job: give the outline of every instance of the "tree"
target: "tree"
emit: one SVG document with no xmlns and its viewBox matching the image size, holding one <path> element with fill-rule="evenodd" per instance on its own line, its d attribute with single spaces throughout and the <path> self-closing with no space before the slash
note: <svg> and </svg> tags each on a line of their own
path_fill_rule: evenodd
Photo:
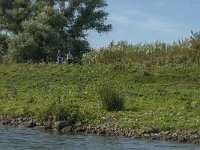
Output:
<svg viewBox="0 0 200 150">
<path fill-rule="evenodd" d="M 0 62 L 4 61 L 4 57 L 6 56 L 8 48 L 8 41 L 7 43 L 8 36 L 4 34 L 1 35 L 0 33 Z"/>
<path fill-rule="evenodd" d="M 31 14 L 31 1 L 29 0 L 1 0 L 0 3 L 0 29 L 6 30 L 14 34 L 17 34 L 21 32 L 22 30 L 22 22 L 30 18 Z"/>
<path fill-rule="evenodd" d="M 61 14 L 55 12 L 51 6 L 46 4 L 44 6 L 42 3 L 36 7 L 40 7 L 41 8 L 37 10 L 37 14 L 35 13 L 32 18 L 31 20 L 23 22 L 22 27 L 23 31 L 19 34 L 16 35 L 11 38 L 10 43 L 9 51 L 10 53 L 10 58 L 18 62 L 27 61 L 31 61 L 29 60 L 36 62 L 45 61 L 48 59 L 49 51 L 52 51 L 56 49 L 61 45 L 62 41 L 62 40 L 60 36 L 60 29 L 61 29 L 63 25 L 65 20 Z"/>
<path fill-rule="evenodd" d="M 63 11 L 64 17 L 68 18 L 64 28 L 66 30 L 65 33 L 64 38 L 67 39 L 71 39 L 71 43 L 73 46 L 73 53 L 79 58 L 81 58 L 83 53 L 85 53 L 89 51 L 89 44 L 86 38 L 88 34 L 86 34 L 88 30 L 95 30 L 100 33 L 103 32 L 107 32 L 111 30 L 111 26 L 110 24 L 106 25 L 104 24 L 105 20 L 107 20 L 108 13 L 103 10 L 103 8 L 107 6 L 105 0 L 68 0 L 67 7 L 66 4 L 61 0 L 60 10 Z"/>
<path fill-rule="evenodd" d="M 11 59 L 18 62 L 31 60 L 36 62 L 46 60 L 49 54 L 49 51 L 54 54 L 59 49 L 63 50 L 64 52 L 71 51 L 74 56 L 80 61 L 83 54 L 91 50 L 87 38 L 87 30 L 95 30 L 100 33 L 103 32 L 107 32 L 111 30 L 111 24 L 106 25 L 105 22 L 107 19 L 108 13 L 103 10 L 107 5 L 106 0 L 0 0 L 0 29 L 8 31 L 10 33 L 8 53 Z"/>
</svg>

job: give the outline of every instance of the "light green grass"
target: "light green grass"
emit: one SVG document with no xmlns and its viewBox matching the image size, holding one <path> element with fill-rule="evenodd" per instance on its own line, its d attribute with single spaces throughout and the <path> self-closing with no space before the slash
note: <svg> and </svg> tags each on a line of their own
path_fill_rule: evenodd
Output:
<svg viewBox="0 0 200 150">
<path fill-rule="evenodd" d="M 200 125 L 199 115 L 200 111 L 200 99 L 199 74 L 200 70 L 198 65 L 179 65 L 172 67 L 167 66 L 160 68 L 155 68 L 157 71 L 148 76 L 138 75 L 139 69 L 134 73 L 128 71 L 117 71 L 111 67 L 106 65 L 98 66 L 100 65 L 86 65 L 82 66 L 76 65 L 47 65 L 15 64 L 10 65 L 0 65 L 0 110 L 1 114 L 24 115 L 33 115 L 39 117 L 45 117 L 51 106 L 56 108 L 62 106 L 68 108 L 68 105 L 78 106 L 78 113 L 80 121 L 86 124 L 101 124 L 106 123 L 112 125 L 142 129 L 147 129 L 152 127 L 157 128 L 160 130 L 179 129 L 199 129 Z M 108 112 L 103 109 L 101 104 L 100 97 L 98 93 L 98 88 L 104 83 L 108 83 L 115 89 L 125 98 L 126 102 L 125 110 L 116 112 Z M 52 115 L 57 112 L 53 112 L 48 115 Z"/>
<path fill-rule="evenodd" d="M 158 57 L 155 55 L 148 59 L 143 59 L 147 54 L 143 52 L 137 52 L 138 56 L 135 56 L 134 47 L 132 53 L 126 48 L 129 55 L 120 60 L 115 60 L 119 57 L 112 57 L 106 60 L 100 56 L 107 51 L 94 52 L 89 55 L 85 56 L 83 65 L 70 65 L 64 64 L 60 65 L 52 64 L 0 64 L 0 114 L 21 115 L 31 115 L 43 119 L 47 118 L 50 115 L 56 115 L 62 118 L 77 122 L 80 122 L 86 125 L 97 125 L 104 124 L 115 125 L 126 128 L 134 128 L 148 130 L 154 129 L 163 130 L 187 130 L 200 129 L 200 120 L 199 116 L 200 112 L 200 65 L 196 62 L 192 62 L 188 59 L 181 63 L 176 61 L 166 62 L 160 64 L 152 61 Z M 113 111 L 109 112 L 103 109 L 98 91 L 99 87 L 107 84 L 118 92 L 125 99 L 125 109 L 122 111 Z M 95 59 L 89 66 L 89 59 L 95 55 Z M 177 51 L 174 57 L 180 54 Z M 116 53 L 115 49 L 111 54 Z M 165 53 L 159 57 L 161 58 Z M 108 61 L 112 59 L 114 61 Z"/>
</svg>

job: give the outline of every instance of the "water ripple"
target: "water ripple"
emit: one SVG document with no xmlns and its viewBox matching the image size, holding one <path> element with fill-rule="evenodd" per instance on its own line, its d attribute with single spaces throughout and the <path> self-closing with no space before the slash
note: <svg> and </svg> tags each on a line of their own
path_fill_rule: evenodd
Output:
<svg viewBox="0 0 200 150">
<path fill-rule="evenodd" d="M 179 144 L 172 142 L 159 141 L 137 140 L 129 138 L 112 137 L 108 137 L 89 135 L 62 135 L 52 132 L 46 132 L 34 129 L 24 128 L 13 128 L 4 126 L 0 126 L 0 150 L 135 150 L 133 149 L 142 150 L 196 150 L 200 150 L 200 145 L 186 144 Z"/>
</svg>

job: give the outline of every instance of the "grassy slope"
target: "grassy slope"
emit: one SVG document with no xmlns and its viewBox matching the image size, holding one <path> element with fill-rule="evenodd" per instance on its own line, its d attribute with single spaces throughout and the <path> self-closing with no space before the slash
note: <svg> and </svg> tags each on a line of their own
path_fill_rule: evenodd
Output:
<svg viewBox="0 0 200 150">
<path fill-rule="evenodd" d="M 71 118 L 75 117 L 82 122 L 86 124 L 100 124 L 107 123 L 111 125 L 117 125 L 123 127 L 127 127 L 150 130 L 153 127 L 160 130 L 179 129 L 187 130 L 194 129 L 200 129 L 200 120 L 199 116 L 200 110 L 200 67 L 192 63 L 186 64 L 175 64 L 159 66 L 154 64 L 149 68 L 146 74 L 140 66 L 134 63 L 125 69 L 116 69 L 116 66 L 99 64 L 87 65 L 72 65 L 70 66 L 65 64 L 61 65 L 20 64 L 0 65 L 0 114 L 33 115 L 43 118 L 47 114 L 52 115 L 51 111 L 55 113 L 60 109 L 62 114 L 68 113 L 61 108 L 69 108 L 73 114 Z M 108 84 L 117 90 L 125 97 L 126 103 L 126 110 L 117 112 L 108 112 L 102 109 L 100 98 L 98 92 L 98 88 L 104 84 Z M 60 107 L 57 109 L 54 108 L 55 105 Z"/>
</svg>

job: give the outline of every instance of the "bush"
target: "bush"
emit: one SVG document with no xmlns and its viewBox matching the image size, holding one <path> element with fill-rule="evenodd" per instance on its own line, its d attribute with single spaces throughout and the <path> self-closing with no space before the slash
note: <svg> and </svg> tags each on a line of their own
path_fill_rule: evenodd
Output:
<svg viewBox="0 0 200 150">
<path fill-rule="evenodd" d="M 124 110 L 124 102 L 125 104 L 124 98 L 120 96 L 118 92 L 116 92 L 113 88 L 106 86 L 102 86 L 99 91 L 99 92 L 101 99 L 102 104 L 104 109 L 106 109 L 108 111 L 115 111 Z"/>
<path fill-rule="evenodd" d="M 7 43 L 8 36 L 6 35 L 1 35 L 0 33 L 0 62 L 3 62 L 5 57 L 7 55 L 8 45 L 8 41 Z"/>
<path fill-rule="evenodd" d="M 75 104 L 67 103 L 69 104 L 62 103 L 58 103 L 54 101 L 47 106 L 46 110 L 42 111 L 39 115 L 40 119 L 42 119 L 47 120 L 49 116 L 50 117 L 56 117 L 56 120 L 60 120 L 59 121 L 63 120 L 67 121 L 70 125 L 72 125 L 78 122 L 84 122 L 84 115 L 80 110 L 79 106 Z"/>
<path fill-rule="evenodd" d="M 69 124 L 72 125 L 79 121 L 82 122 L 82 115 L 79 109 L 79 106 L 77 105 L 72 104 L 66 105 L 67 106 L 60 104 L 62 105 L 57 106 L 57 107 L 56 111 L 54 115 L 59 119 L 57 120 L 64 120 L 68 121 Z"/>
</svg>

